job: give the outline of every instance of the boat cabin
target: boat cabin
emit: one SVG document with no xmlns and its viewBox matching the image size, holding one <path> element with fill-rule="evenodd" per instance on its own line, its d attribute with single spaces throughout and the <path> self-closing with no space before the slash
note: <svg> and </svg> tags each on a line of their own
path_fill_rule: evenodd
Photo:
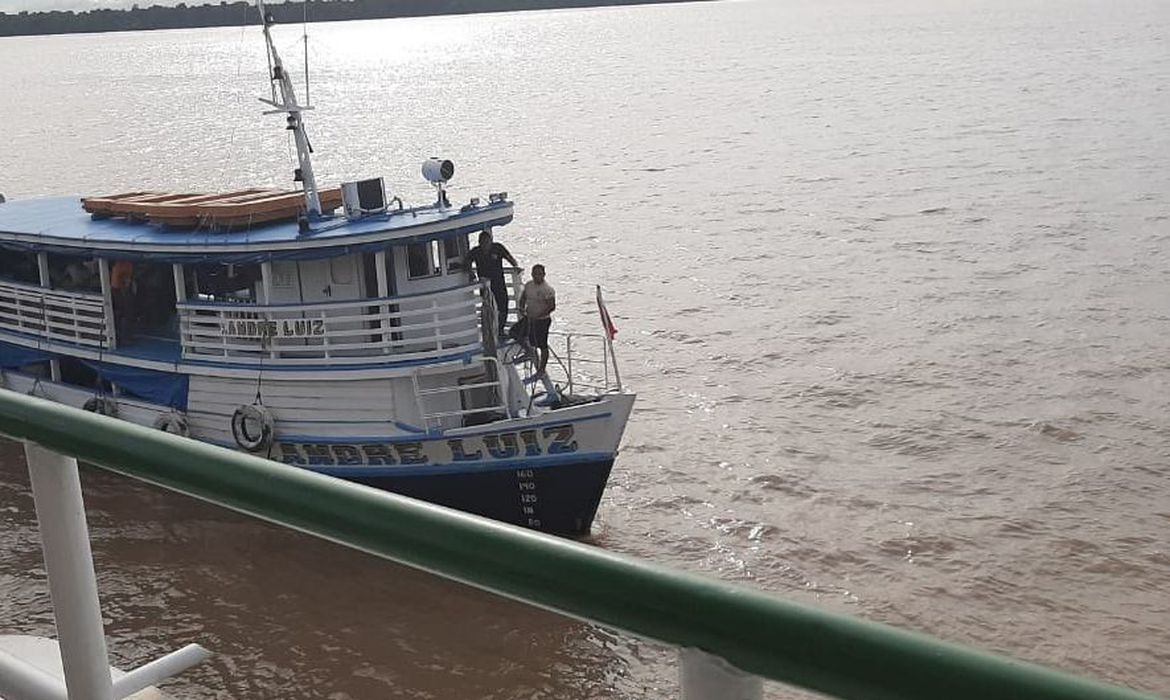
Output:
<svg viewBox="0 0 1170 700">
<path fill-rule="evenodd" d="M 271 387 L 288 380 L 327 382 L 343 373 L 385 379 L 408 377 L 415 386 L 392 411 L 396 421 L 428 429 L 487 419 L 463 413 L 487 402 L 503 415 L 501 403 L 455 391 L 420 402 L 419 393 L 499 377 L 482 359 L 495 352 L 494 324 L 481 324 L 482 287 L 462 265 L 472 235 L 510 223 L 513 207 L 503 194 L 455 208 L 438 201 L 432 206 L 324 216 L 307 225 L 304 218 L 219 227 L 205 218 L 193 222 L 153 221 L 153 205 L 206 196 L 135 193 L 101 200 L 135 201 L 136 215 L 91 208 L 71 197 L 6 203 L 0 211 L 0 368 L 113 396 L 159 402 L 160 389 L 180 379 L 191 386 L 160 398 L 178 408 L 179 396 L 217 378 L 261 377 Z"/>
</svg>

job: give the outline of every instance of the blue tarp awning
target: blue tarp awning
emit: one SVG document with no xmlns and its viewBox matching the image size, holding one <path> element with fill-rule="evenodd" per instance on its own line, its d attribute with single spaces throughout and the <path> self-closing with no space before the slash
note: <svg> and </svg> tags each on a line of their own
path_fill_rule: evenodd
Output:
<svg viewBox="0 0 1170 700">
<path fill-rule="evenodd" d="M 176 372 L 167 372 L 147 369 L 109 362 L 78 358 L 51 353 L 43 350 L 6 343 L 0 343 L 0 369 L 18 369 L 25 366 L 54 359 L 72 359 L 82 363 L 98 374 L 100 378 L 116 385 L 129 394 L 148 402 L 185 410 L 187 405 L 189 386 L 189 375 Z M 88 390 L 94 387 L 80 387 Z"/>
<path fill-rule="evenodd" d="M 185 410 L 187 405 L 189 384 L 189 376 L 185 374 L 164 372 L 123 365 L 87 360 L 80 360 L 98 373 L 101 378 L 110 382 L 127 392 L 146 401 Z"/>
<path fill-rule="evenodd" d="M 23 366 L 55 358 L 53 354 L 36 349 L 5 343 L 0 343 L 0 369 L 17 369 Z"/>
</svg>

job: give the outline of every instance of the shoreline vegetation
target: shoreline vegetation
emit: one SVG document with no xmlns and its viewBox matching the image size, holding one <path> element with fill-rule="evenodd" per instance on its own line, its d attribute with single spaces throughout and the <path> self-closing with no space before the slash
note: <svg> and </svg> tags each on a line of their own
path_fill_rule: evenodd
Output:
<svg viewBox="0 0 1170 700">
<path fill-rule="evenodd" d="M 67 11 L 0 13 L 0 37 L 78 33 L 88 33 L 250 25 L 259 25 L 260 19 L 253 2 L 221 2 L 217 4 L 135 7 L 127 10 L 98 9 L 79 12 Z M 267 11 L 281 24 L 301 23 L 307 16 L 309 22 L 319 22 L 534 10 L 690 2 L 695 0 L 307 0 L 266 5 Z"/>
</svg>

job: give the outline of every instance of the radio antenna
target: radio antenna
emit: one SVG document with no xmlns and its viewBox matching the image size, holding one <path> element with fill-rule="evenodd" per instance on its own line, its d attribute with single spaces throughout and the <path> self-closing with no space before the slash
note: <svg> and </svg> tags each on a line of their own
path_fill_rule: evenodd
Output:
<svg viewBox="0 0 1170 700">
<path fill-rule="evenodd" d="M 287 113 L 287 129 L 293 132 L 297 150 L 298 164 L 294 180 L 303 182 L 306 204 L 306 210 L 310 217 L 319 217 L 322 213 L 319 195 L 311 160 L 312 149 L 304 127 L 302 112 L 312 108 L 308 106 L 301 106 L 297 102 L 292 80 L 284 67 L 271 35 L 271 28 L 275 21 L 271 15 L 266 12 L 263 0 L 256 0 L 261 16 L 264 34 L 272 67 L 270 77 L 271 81 L 280 88 L 280 100 L 259 99 L 274 108 L 264 114 Z"/>
<path fill-rule="evenodd" d="M 303 10 L 303 31 L 304 53 L 304 67 L 305 89 L 306 103 L 311 105 L 310 92 L 309 69 L 309 53 L 307 27 L 307 16 L 308 0 L 303 0 L 302 4 Z"/>
</svg>

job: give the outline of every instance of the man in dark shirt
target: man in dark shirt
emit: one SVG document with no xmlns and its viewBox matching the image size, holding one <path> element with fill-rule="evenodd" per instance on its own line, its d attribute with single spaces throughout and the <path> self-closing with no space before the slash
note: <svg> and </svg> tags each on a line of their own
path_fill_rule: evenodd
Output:
<svg viewBox="0 0 1170 700">
<path fill-rule="evenodd" d="M 479 278 L 488 280 L 493 294 L 498 315 L 499 333 L 503 335 L 508 315 L 508 298 L 502 260 L 506 260 L 514 267 L 519 267 L 517 261 L 503 244 L 493 242 L 491 231 L 485 230 L 479 234 L 478 245 L 467 252 L 464 267 L 474 264 L 475 272 Z"/>
</svg>

